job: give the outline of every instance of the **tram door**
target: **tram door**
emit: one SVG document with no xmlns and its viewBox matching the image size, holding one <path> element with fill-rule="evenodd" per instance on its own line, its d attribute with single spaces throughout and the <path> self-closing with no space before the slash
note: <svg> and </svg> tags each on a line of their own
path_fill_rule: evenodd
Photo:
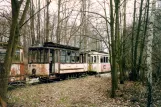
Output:
<svg viewBox="0 0 161 107">
<path fill-rule="evenodd" d="M 50 49 L 50 53 L 49 64 L 49 70 L 50 74 L 55 72 L 55 66 L 54 53 L 54 49 Z"/>
</svg>

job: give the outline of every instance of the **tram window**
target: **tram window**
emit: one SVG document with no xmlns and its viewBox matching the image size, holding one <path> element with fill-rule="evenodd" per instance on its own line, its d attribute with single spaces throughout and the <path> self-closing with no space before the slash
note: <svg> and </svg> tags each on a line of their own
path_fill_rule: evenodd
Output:
<svg viewBox="0 0 161 107">
<path fill-rule="evenodd" d="M 44 51 L 44 62 L 47 63 L 49 62 L 49 51 L 50 50 L 46 49 Z"/>
<path fill-rule="evenodd" d="M 58 50 L 55 50 L 55 57 L 54 55 L 55 58 L 55 62 L 58 62 Z"/>
<path fill-rule="evenodd" d="M 32 50 L 32 55 L 31 53 L 32 59 L 31 57 L 31 62 L 37 62 L 37 50 Z"/>
<path fill-rule="evenodd" d="M 61 63 L 65 63 L 66 61 L 66 50 L 62 50 L 61 53 Z"/>
<path fill-rule="evenodd" d="M 37 52 L 37 62 L 41 62 L 41 54 L 40 50 L 38 51 Z"/>
<path fill-rule="evenodd" d="M 94 63 L 96 63 L 96 56 L 94 56 Z"/>
<path fill-rule="evenodd" d="M 67 51 L 66 59 L 66 63 L 70 63 L 71 61 L 71 56 L 70 58 L 71 54 L 71 51 Z"/>
<path fill-rule="evenodd" d="M 40 62 L 43 63 L 44 61 L 44 50 L 40 50 Z"/>
<path fill-rule="evenodd" d="M 75 57 L 75 62 L 78 63 L 79 63 L 79 53 L 77 51 Z"/>
<path fill-rule="evenodd" d="M 106 57 L 104 57 L 104 64 L 106 61 Z"/>
<path fill-rule="evenodd" d="M 75 56 L 76 56 L 74 51 L 73 53 L 72 51 L 71 56 L 71 63 L 75 63 Z"/>
<path fill-rule="evenodd" d="M 106 63 L 108 63 L 108 57 L 106 57 Z"/>
<path fill-rule="evenodd" d="M 84 54 L 83 57 L 83 63 L 86 63 L 86 54 Z"/>
<path fill-rule="evenodd" d="M 101 57 L 100 62 L 103 63 L 103 57 Z"/>
<path fill-rule="evenodd" d="M 97 63 L 99 63 L 99 56 L 97 56 Z"/>
<path fill-rule="evenodd" d="M 83 54 L 80 54 L 79 57 L 79 62 L 82 63 L 83 63 Z"/>
<path fill-rule="evenodd" d="M 90 63 L 93 63 L 93 56 L 91 56 L 90 59 Z"/>
</svg>

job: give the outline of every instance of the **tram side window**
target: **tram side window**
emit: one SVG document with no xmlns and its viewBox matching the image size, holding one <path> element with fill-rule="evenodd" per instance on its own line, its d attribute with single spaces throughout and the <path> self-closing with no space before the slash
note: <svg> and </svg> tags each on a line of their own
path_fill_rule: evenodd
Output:
<svg viewBox="0 0 161 107">
<path fill-rule="evenodd" d="M 66 63 L 70 63 L 71 61 L 71 56 L 70 58 L 71 54 L 71 51 L 67 51 L 66 59 Z"/>
<path fill-rule="evenodd" d="M 37 50 L 32 50 L 31 53 L 31 62 L 35 63 L 36 61 L 37 63 Z"/>
<path fill-rule="evenodd" d="M 49 62 L 49 51 L 50 50 L 46 49 L 44 51 L 44 62 L 47 63 Z"/>
<path fill-rule="evenodd" d="M 103 56 L 102 58 L 101 56 L 101 63 L 108 63 L 108 57 L 107 56 Z"/>
<path fill-rule="evenodd" d="M 94 56 L 94 63 L 96 63 L 96 56 Z"/>
<path fill-rule="evenodd" d="M 77 51 L 75 57 L 75 62 L 78 63 L 79 63 L 79 53 Z"/>
<path fill-rule="evenodd" d="M 55 57 L 54 55 L 55 58 L 55 62 L 58 62 L 58 50 L 55 50 Z"/>
<path fill-rule="evenodd" d="M 71 52 L 71 63 L 75 63 L 75 60 L 76 56 L 75 58 L 76 54 L 75 52 Z"/>
<path fill-rule="evenodd" d="M 44 50 L 40 50 L 40 62 L 43 63 L 44 62 L 44 58 L 46 58 L 44 55 Z"/>
<path fill-rule="evenodd" d="M 108 63 L 108 57 L 106 57 L 106 63 Z"/>
<path fill-rule="evenodd" d="M 93 56 L 90 56 L 90 63 L 93 63 Z"/>
<path fill-rule="evenodd" d="M 100 62 L 103 63 L 103 57 L 101 57 Z"/>
<path fill-rule="evenodd" d="M 48 63 L 49 62 L 48 58 L 49 60 L 49 54 L 48 51 L 49 53 L 48 49 L 40 49 L 42 50 L 38 49 L 37 50 L 35 49 L 31 50 L 29 50 L 29 63 Z"/>
<path fill-rule="evenodd" d="M 41 62 L 41 52 L 39 51 L 37 51 L 37 62 Z"/>
<path fill-rule="evenodd" d="M 62 50 L 61 53 L 61 63 L 65 63 L 66 61 L 66 50 Z"/>
</svg>

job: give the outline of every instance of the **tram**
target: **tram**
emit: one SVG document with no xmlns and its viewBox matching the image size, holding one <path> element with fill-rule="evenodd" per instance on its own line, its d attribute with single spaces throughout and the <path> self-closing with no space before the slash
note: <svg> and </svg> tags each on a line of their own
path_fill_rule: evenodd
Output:
<svg viewBox="0 0 161 107">
<path fill-rule="evenodd" d="M 106 73 L 111 71 L 111 68 L 109 60 L 109 54 L 107 52 L 99 51 L 91 50 L 93 51 L 88 51 L 89 60 L 88 67 L 88 71 L 91 72 L 102 73 Z"/>
<path fill-rule="evenodd" d="M 94 72 L 99 73 L 110 71 L 110 65 L 108 55 L 108 53 L 95 51 L 80 52 L 80 48 L 64 45 L 58 44 L 51 42 L 47 42 L 40 46 L 35 46 L 29 47 L 28 66 L 28 73 L 29 77 L 39 77 L 40 80 L 45 78 L 48 79 L 61 78 L 65 78 L 70 75 L 80 76 L 78 75 L 80 74 L 85 74 L 90 72 Z"/>
<path fill-rule="evenodd" d="M 26 73 L 24 67 L 25 69 L 24 60 L 24 55 L 22 47 L 18 46 L 18 48 L 17 48 L 15 53 L 12 59 L 12 63 L 11 68 L 9 75 L 9 83 L 20 82 L 25 82 L 26 78 L 25 80 L 26 76 Z M 3 65 L 5 56 L 6 55 L 6 51 L 7 43 L 1 42 L 0 43 L 0 65 Z"/>
<path fill-rule="evenodd" d="M 66 75 L 70 74 L 83 73 L 87 72 L 87 66 L 85 62 L 85 60 L 83 60 L 86 55 L 84 55 L 84 54 L 80 56 L 79 53 L 79 48 L 75 47 L 58 44 L 50 42 L 46 42 L 43 46 L 33 46 L 29 48 L 28 71 L 28 75 L 31 77 L 47 78 L 51 79 L 59 77 L 64 78 Z M 81 62 L 80 60 L 81 58 Z"/>
</svg>

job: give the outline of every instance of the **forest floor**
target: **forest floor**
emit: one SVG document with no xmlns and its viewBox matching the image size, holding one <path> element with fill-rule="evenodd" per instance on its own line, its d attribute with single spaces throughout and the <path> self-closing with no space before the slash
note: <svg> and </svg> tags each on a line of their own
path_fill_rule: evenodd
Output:
<svg viewBox="0 0 161 107">
<path fill-rule="evenodd" d="M 111 82 L 111 78 L 109 77 L 102 77 L 89 76 L 81 78 L 66 80 L 51 83 L 47 83 L 32 85 L 27 85 L 10 90 L 9 90 L 8 94 L 9 100 L 9 105 L 12 107 L 146 107 L 146 98 L 147 94 L 146 91 L 146 87 L 144 87 L 138 82 L 132 82 L 126 81 L 124 85 L 119 84 L 119 90 L 116 91 L 116 95 L 117 95 L 115 99 L 110 98 Z M 160 96 L 159 100 L 157 96 L 157 98 L 155 101 L 154 107 L 161 107 L 161 90 L 157 90 L 155 95 Z"/>
</svg>

